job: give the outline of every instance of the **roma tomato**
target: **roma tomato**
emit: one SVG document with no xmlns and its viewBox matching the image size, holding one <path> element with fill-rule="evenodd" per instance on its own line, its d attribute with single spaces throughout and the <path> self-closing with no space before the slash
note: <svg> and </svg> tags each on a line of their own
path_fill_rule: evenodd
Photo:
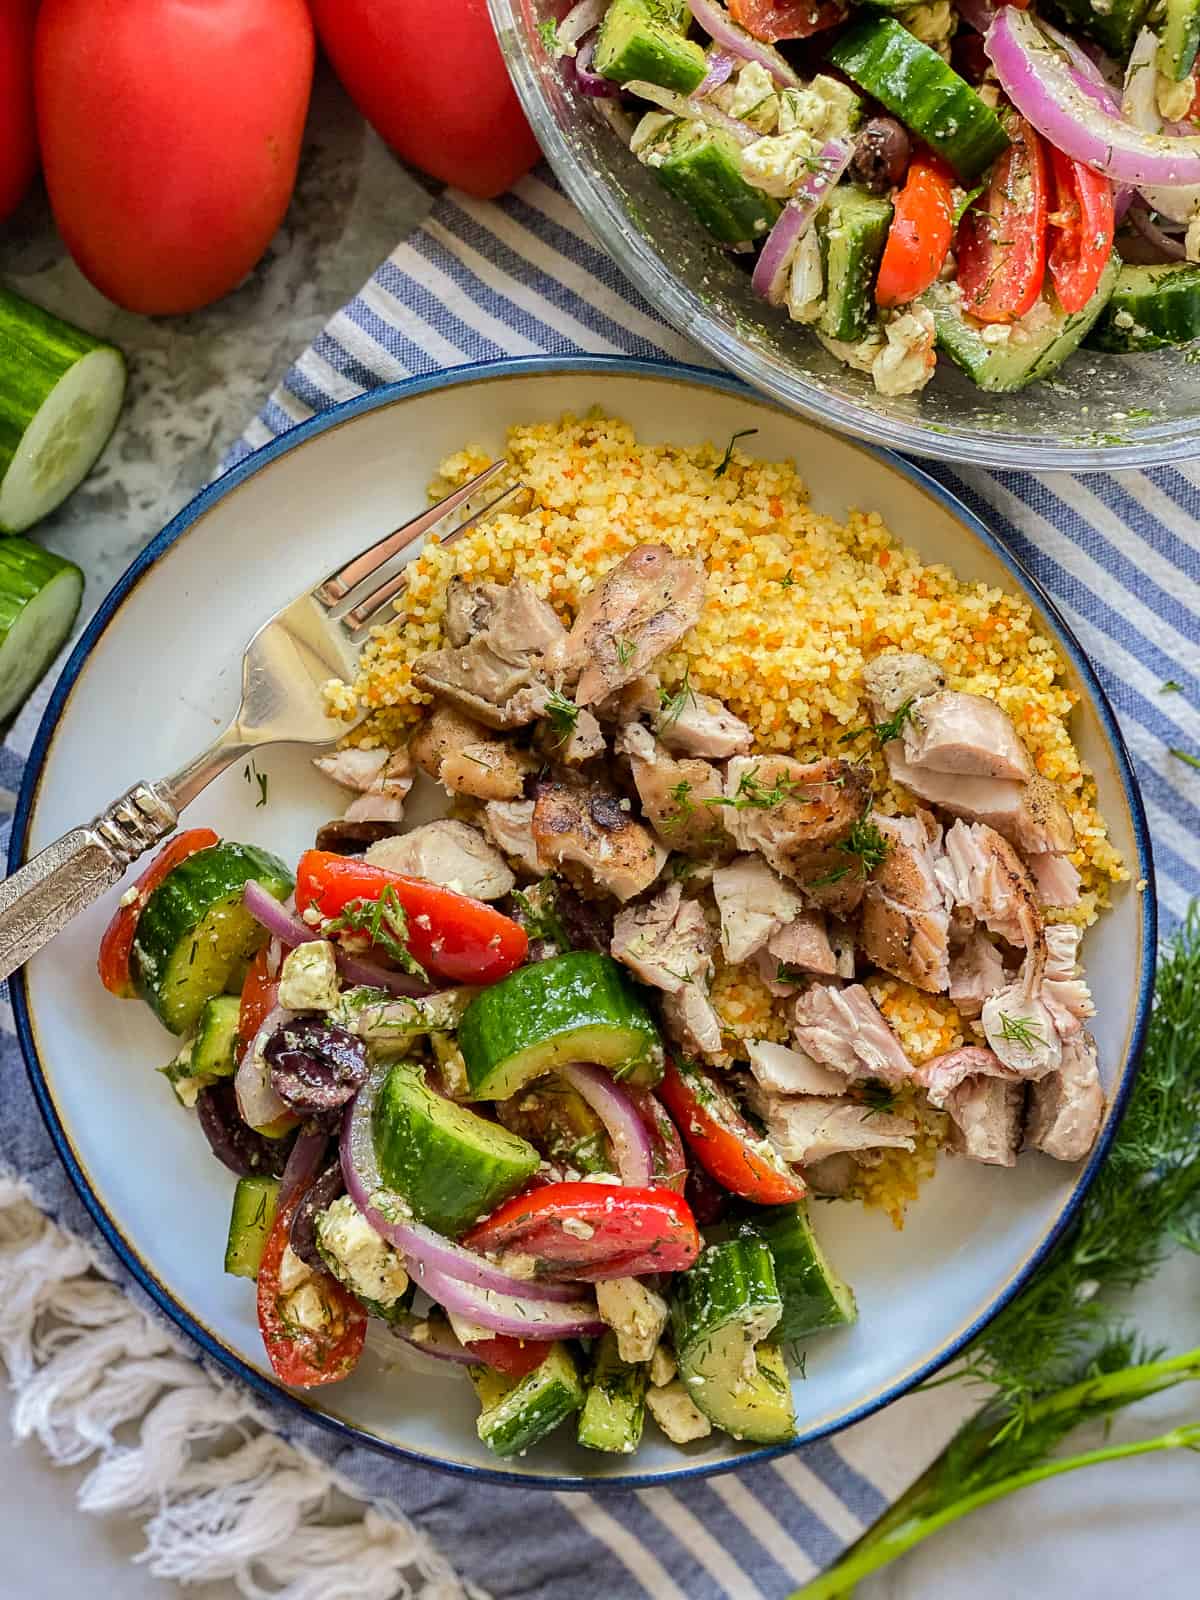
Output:
<svg viewBox="0 0 1200 1600">
<path fill-rule="evenodd" d="M 367 1318 L 362 1306 L 337 1280 L 325 1273 L 318 1274 L 308 1300 L 320 1308 L 322 1318 L 299 1320 L 295 1298 L 301 1290 L 285 1293 L 281 1283 L 281 1269 L 293 1219 L 307 1191 L 302 1185 L 281 1206 L 267 1240 L 257 1278 L 257 1307 L 260 1330 L 270 1363 L 280 1380 L 291 1387 L 311 1388 L 342 1380 L 354 1371 L 364 1346 Z"/>
<path fill-rule="evenodd" d="M 260 259 L 286 211 L 293 189 L 311 84 L 316 42 L 304 0 L 43 0 L 37 22 L 34 63 L 38 126 L 47 187 L 58 228 L 81 270 L 100 291 L 126 309 L 152 315 L 186 312 L 208 304 L 235 288 Z"/>
<path fill-rule="evenodd" d="M 1108 178 L 1093 171 L 1051 146 L 1049 152 L 1054 191 L 1054 209 L 1049 215 L 1049 271 L 1062 309 L 1071 314 L 1083 309 L 1094 293 L 1112 252 L 1115 221 L 1113 184 Z"/>
<path fill-rule="evenodd" d="M 659 1093 L 699 1163 L 711 1177 L 727 1191 L 762 1205 L 780 1204 L 802 1199 L 807 1187 L 741 1115 L 726 1089 L 712 1073 L 695 1063 L 678 1062 L 668 1058 Z"/>
<path fill-rule="evenodd" d="M 32 66 L 34 22 L 38 0 L 5 0 L 0 7 L 0 223 L 11 214 L 24 196 L 36 169 L 37 159 Z"/>
<path fill-rule="evenodd" d="M 1044 143 L 1026 120 L 1014 115 L 1005 122 L 1012 143 L 994 165 L 987 191 L 965 211 L 959 225 L 956 248 L 959 286 L 964 309 L 977 319 L 991 323 L 1011 323 L 1027 313 L 1038 300 L 1045 276 L 1047 236 L 1047 166 Z"/>
<path fill-rule="evenodd" d="M 948 168 L 930 151 L 918 151 L 912 158 L 904 184 L 895 199 L 894 212 L 877 277 L 875 298 L 880 307 L 892 307 L 911 302 L 936 280 L 951 246 L 954 228 L 953 180 Z"/>
<path fill-rule="evenodd" d="M 491 1253 L 511 1248 L 534 1258 L 540 1276 L 586 1281 L 685 1270 L 694 1263 L 701 1243 L 692 1212 L 681 1194 L 669 1188 L 638 1188 L 606 1183 L 562 1182 L 524 1191 L 503 1204 L 465 1237 L 467 1248 Z"/>
<path fill-rule="evenodd" d="M 842 21 L 846 15 L 846 6 L 839 0 L 729 0 L 730 15 L 753 36 L 767 42 L 807 38 Z"/>
<path fill-rule="evenodd" d="M 401 158 L 429 174 L 481 198 L 491 198 L 508 188 L 538 160 L 540 151 L 515 95 L 483 0 L 327 0 L 309 0 L 323 48 L 355 104 L 384 140 Z"/>
</svg>

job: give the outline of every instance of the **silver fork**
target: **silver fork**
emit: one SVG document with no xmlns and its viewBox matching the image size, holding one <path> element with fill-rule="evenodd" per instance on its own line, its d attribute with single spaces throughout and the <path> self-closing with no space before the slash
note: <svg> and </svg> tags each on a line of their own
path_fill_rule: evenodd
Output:
<svg viewBox="0 0 1200 1600">
<path fill-rule="evenodd" d="M 500 475 L 506 463 L 499 460 L 438 503 L 392 532 L 277 612 L 250 640 L 243 655 L 242 700 L 235 718 L 210 747 L 167 779 L 139 782 L 85 827 L 77 828 L 51 844 L 0 885 L 0 979 L 6 978 L 81 912 L 118 881 L 130 864 L 173 832 L 185 807 L 222 771 L 262 747 L 278 743 L 329 745 L 348 732 L 346 723 L 328 716 L 322 687 L 332 678 L 352 678 L 361 647 L 407 583 L 407 566 L 372 585 L 371 580 L 418 540 L 436 532 L 448 544 L 493 512 L 521 486 L 513 483 L 482 505 L 471 502 Z"/>
</svg>

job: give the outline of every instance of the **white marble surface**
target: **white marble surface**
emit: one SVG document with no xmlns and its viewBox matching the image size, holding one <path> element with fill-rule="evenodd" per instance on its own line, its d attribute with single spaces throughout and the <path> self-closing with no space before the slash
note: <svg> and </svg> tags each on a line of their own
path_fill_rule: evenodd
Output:
<svg viewBox="0 0 1200 1600">
<path fill-rule="evenodd" d="M 153 322 L 117 311 L 86 285 L 53 235 L 43 200 L 35 195 L 0 237 L 0 273 L 16 288 L 118 342 L 131 357 L 131 397 L 119 431 L 94 477 L 41 532 L 47 543 L 78 560 L 89 577 L 85 611 L 91 609 L 141 546 L 202 485 L 295 351 L 301 349 L 428 206 L 428 197 L 364 128 L 330 80 L 319 81 L 298 197 L 275 244 L 254 276 L 221 304 L 191 317 Z M 1131 1588 L 1142 1588 L 1160 1600 L 1191 1600 L 1200 1590 L 1200 1458 L 1178 1453 L 1065 1477 L 984 1511 L 947 1532 L 859 1590 L 863 1600 L 992 1600 L 1088 1595 L 1093 1600 L 1126 1600 Z M 109 1594 L 128 1600 L 161 1600 L 181 1591 L 135 1563 L 140 1543 L 137 1524 L 87 1518 L 74 1510 L 74 1495 L 85 1469 L 53 1470 L 35 1444 L 16 1446 L 0 1434 L 0 1548 L 4 1553 L 3 1593 L 50 1600 Z M 1148 1335 L 1179 1351 L 1195 1344 L 1200 1323 L 1200 1261 L 1185 1256 L 1173 1262 L 1138 1304 Z M 1200 1396 L 1178 1390 L 1117 1421 L 1115 1435 L 1135 1437 L 1200 1415 Z M 939 1401 L 928 1395 L 897 1408 L 897 1425 L 918 1435 L 919 1411 Z M 197 1600 L 234 1600 L 231 1584 L 187 1590 Z"/>
</svg>

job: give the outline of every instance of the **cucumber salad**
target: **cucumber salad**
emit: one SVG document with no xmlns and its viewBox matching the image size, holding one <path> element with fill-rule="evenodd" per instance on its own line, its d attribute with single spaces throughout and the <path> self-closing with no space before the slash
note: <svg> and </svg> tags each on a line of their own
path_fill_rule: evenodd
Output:
<svg viewBox="0 0 1200 1600">
<path fill-rule="evenodd" d="M 120 903 L 100 946 L 99 975 L 111 994 L 145 1000 L 179 1043 L 162 1076 L 236 1177 L 224 1270 L 252 1281 L 269 1362 L 282 1383 L 307 1388 L 346 1378 L 360 1360 L 369 1322 L 435 1360 L 462 1364 L 479 1397 L 478 1435 L 499 1456 L 519 1455 L 564 1425 L 589 1450 L 627 1454 L 638 1449 L 646 1414 L 679 1445 L 722 1430 L 740 1440 L 781 1444 L 796 1433 L 791 1380 L 809 1342 L 855 1321 L 855 1300 L 814 1233 L 809 1197 L 850 1198 L 887 1154 L 943 1142 L 961 1158 L 1012 1168 L 1023 1145 L 1070 1162 L 1091 1150 L 1104 1110 L 1076 923 L 1050 919 L 1079 901 L 1071 817 L 996 700 L 951 689 L 932 658 L 888 649 L 867 661 L 863 690 L 876 722 L 848 734 L 871 754 L 808 760 L 754 751 L 751 729 L 717 698 L 661 682 L 657 669 L 702 615 L 708 575 L 699 561 L 650 543 L 636 547 L 587 591 L 569 629 L 527 582 L 451 581 L 441 646 L 418 657 L 411 674 L 430 702 L 400 749 L 345 748 L 317 762 L 352 798 L 296 863 L 198 827 L 177 835 Z M 882 975 L 956 1008 L 969 1041 L 916 1065 L 866 985 Z M 731 1041 L 717 1010 L 718 965 L 725 986 L 752 983 L 777 1001 L 789 1033 Z M 452 815 L 406 827 L 404 810 L 415 781 L 449 795 Z"/>
<path fill-rule="evenodd" d="M 995 4 L 988 0 L 657 0 L 582 0 L 541 36 L 571 82 L 673 196 L 752 274 L 752 289 L 891 397 L 918 392 L 931 380 L 940 352 L 986 391 L 1012 391 L 1051 374 L 1082 344 L 1118 354 L 1187 345 L 1200 338 L 1200 0 L 1043 0 Z"/>
</svg>

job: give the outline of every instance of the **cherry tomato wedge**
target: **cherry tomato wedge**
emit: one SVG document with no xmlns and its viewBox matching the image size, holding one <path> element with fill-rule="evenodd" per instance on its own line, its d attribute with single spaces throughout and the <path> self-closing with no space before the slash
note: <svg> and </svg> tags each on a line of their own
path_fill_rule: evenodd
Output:
<svg viewBox="0 0 1200 1600">
<path fill-rule="evenodd" d="M 403 939 L 412 957 L 432 975 L 460 983 L 491 984 L 520 967 L 528 951 L 528 937 L 519 924 L 484 903 L 421 879 L 406 877 L 357 859 L 312 849 L 302 856 L 297 869 L 296 904 L 300 914 L 314 906 L 324 918 L 336 919 L 350 907 L 376 902 L 390 888 L 404 911 L 407 924 Z"/>
<path fill-rule="evenodd" d="M 493 1368 L 515 1378 L 525 1377 L 537 1367 L 546 1357 L 549 1347 L 546 1343 L 519 1339 L 504 1335 L 497 1335 L 489 1339 L 474 1341 L 467 1347 L 472 1355 L 482 1364 Z"/>
<path fill-rule="evenodd" d="M 133 998 L 135 993 L 130 966 L 130 958 L 142 910 L 151 894 L 175 866 L 193 854 L 217 844 L 220 838 L 212 829 L 200 828 L 183 831 L 170 839 L 137 881 L 131 896 L 125 896 L 101 938 L 97 966 L 101 982 L 108 991 L 122 998 Z"/>
<path fill-rule="evenodd" d="M 729 11 L 734 20 L 755 37 L 766 42 L 805 38 L 836 25 L 846 17 L 846 6 L 838 0 L 729 0 Z"/>
<path fill-rule="evenodd" d="M 1048 267 L 1060 305 L 1068 313 L 1078 312 L 1091 300 L 1112 252 L 1115 227 L 1113 185 L 1109 179 L 1093 171 L 1051 146 L 1048 150 L 1053 187 L 1053 209 L 1048 215 L 1049 237 Z"/>
<path fill-rule="evenodd" d="M 649 1089 L 627 1086 L 625 1091 L 650 1135 L 652 1150 L 653 1176 L 655 1183 L 683 1192 L 688 1173 L 687 1163 L 679 1133 L 664 1106 Z"/>
<path fill-rule="evenodd" d="M 342 1380 L 355 1369 L 364 1345 L 367 1315 L 356 1299 L 327 1273 L 318 1275 L 320 1298 L 328 1310 L 330 1325 L 322 1332 L 311 1331 L 289 1317 L 288 1296 L 280 1290 L 279 1274 L 294 1215 L 306 1193 L 302 1184 L 279 1209 L 265 1247 L 257 1278 L 257 1306 L 260 1331 L 273 1369 L 282 1382 L 294 1387 L 310 1388 Z"/>
<path fill-rule="evenodd" d="M 694 1063 L 680 1064 L 669 1058 L 659 1092 L 694 1155 L 710 1176 L 730 1192 L 759 1204 L 779 1204 L 801 1199 L 807 1190 L 800 1176 L 789 1169 L 740 1114 L 730 1096 L 711 1073 Z"/>
<path fill-rule="evenodd" d="M 957 236 L 957 278 L 964 310 L 983 322 L 1005 323 L 1017 320 L 1034 306 L 1043 287 L 1046 262 L 1048 168 L 1043 143 L 1029 123 L 1015 114 L 1006 119 L 1005 128 L 1013 142 L 995 164 L 987 191 L 963 213 Z"/>
<path fill-rule="evenodd" d="M 948 167 L 934 153 L 920 149 L 913 155 L 904 184 L 895 198 L 893 215 L 876 282 L 875 299 L 882 308 L 907 304 L 925 291 L 936 280 L 949 251 L 954 231 L 953 177 Z"/>
<path fill-rule="evenodd" d="M 513 1249 L 536 1258 L 542 1275 L 589 1281 L 642 1274 L 687 1270 L 696 1259 L 701 1242 L 693 1215 L 682 1195 L 669 1188 L 635 1188 L 617 1184 L 564 1182 L 529 1190 L 504 1203 L 465 1237 L 467 1248 L 489 1252 Z"/>
<path fill-rule="evenodd" d="M 242 988 L 237 1035 L 240 1052 L 244 1052 L 252 1042 L 266 1018 L 278 1003 L 278 980 L 270 977 L 267 968 L 269 957 L 268 947 L 263 947 L 251 962 Z"/>
</svg>

